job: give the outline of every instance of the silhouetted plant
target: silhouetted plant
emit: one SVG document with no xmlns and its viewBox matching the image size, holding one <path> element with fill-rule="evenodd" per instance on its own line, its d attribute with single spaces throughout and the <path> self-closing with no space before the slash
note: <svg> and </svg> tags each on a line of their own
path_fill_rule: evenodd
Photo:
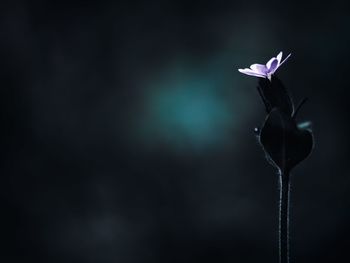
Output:
<svg viewBox="0 0 350 263">
<path fill-rule="evenodd" d="M 308 157 L 312 150 L 314 142 L 312 133 L 309 122 L 298 124 L 296 118 L 298 112 L 303 104 L 305 103 L 306 99 L 302 100 L 298 107 L 295 109 L 292 99 L 282 83 L 274 74 L 277 69 L 288 59 L 290 55 L 282 61 L 282 51 L 275 57 L 271 58 L 266 65 L 258 64 L 251 65 L 250 69 L 238 69 L 241 73 L 252 76 L 259 77 L 258 88 L 257 88 L 265 106 L 267 115 L 261 129 L 256 128 L 255 132 L 269 162 L 278 169 L 280 188 L 279 219 L 279 263 L 289 263 L 289 210 L 290 188 L 290 172 L 295 166 Z"/>
</svg>

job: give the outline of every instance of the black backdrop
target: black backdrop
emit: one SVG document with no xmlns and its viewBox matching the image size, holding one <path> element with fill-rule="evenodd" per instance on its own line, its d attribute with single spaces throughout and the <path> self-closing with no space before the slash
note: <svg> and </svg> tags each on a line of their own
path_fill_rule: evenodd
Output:
<svg viewBox="0 0 350 263">
<path fill-rule="evenodd" d="M 348 194 L 350 179 L 348 163 L 349 28 L 350 24 L 349 10 L 345 1 L 273 1 L 160 1 L 156 2 L 86 1 L 66 3 L 62 1 L 2 1 L 0 10 L 1 28 L 0 47 L 1 101 L 0 262 L 7 262 L 237 262 L 277 262 L 277 174 L 267 163 L 254 137 L 253 128 L 262 122 L 264 114 L 262 105 L 255 89 L 256 79 L 239 74 L 237 68 L 245 67 L 255 62 L 264 62 L 282 50 L 293 55 L 278 73 L 297 101 L 306 96 L 310 98 L 300 114 L 300 120 L 312 120 L 316 143 L 312 156 L 295 170 L 292 179 L 291 236 L 292 262 L 336 262 L 348 256 L 350 205 Z"/>
</svg>

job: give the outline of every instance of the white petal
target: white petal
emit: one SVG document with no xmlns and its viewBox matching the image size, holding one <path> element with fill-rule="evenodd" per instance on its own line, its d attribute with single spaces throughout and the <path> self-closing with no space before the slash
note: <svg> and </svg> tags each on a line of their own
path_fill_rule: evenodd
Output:
<svg viewBox="0 0 350 263">
<path fill-rule="evenodd" d="M 279 64 L 274 71 L 275 71 L 288 59 L 291 55 L 291 53 L 280 63 Z"/>
<path fill-rule="evenodd" d="M 260 74 L 265 75 L 267 71 L 267 67 L 265 65 L 259 64 L 254 64 L 250 66 L 250 70 L 251 69 L 256 72 Z"/>
<path fill-rule="evenodd" d="M 283 54 L 282 50 L 280 53 L 279 51 L 279 53 L 276 57 L 278 61 L 278 64 L 280 64 Z"/>
<path fill-rule="evenodd" d="M 275 61 L 279 62 L 276 60 L 278 59 L 274 57 L 270 59 L 266 64 L 267 69 L 270 69 L 272 64 L 273 63 L 277 63 Z"/>
<path fill-rule="evenodd" d="M 250 69 L 246 68 L 244 69 L 238 69 L 238 71 L 244 74 L 257 77 L 266 78 L 266 75 L 261 74 L 254 71 Z"/>
<path fill-rule="evenodd" d="M 268 73 L 272 73 L 275 72 L 279 65 L 278 59 L 276 58 L 271 59 L 268 63 L 270 64 L 266 67 L 268 68 Z"/>
<path fill-rule="evenodd" d="M 279 66 L 283 64 L 291 55 L 291 52 L 279 65 Z"/>
</svg>

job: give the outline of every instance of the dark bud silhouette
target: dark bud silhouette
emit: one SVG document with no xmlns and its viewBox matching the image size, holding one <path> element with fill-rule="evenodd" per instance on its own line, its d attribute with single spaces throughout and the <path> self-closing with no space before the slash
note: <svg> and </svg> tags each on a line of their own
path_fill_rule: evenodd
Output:
<svg viewBox="0 0 350 263">
<path fill-rule="evenodd" d="M 298 125 L 296 121 L 296 114 L 306 100 L 302 101 L 296 111 L 294 111 L 293 101 L 282 83 L 277 77 L 273 76 L 271 80 L 265 79 L 260 79 L 258 89 L 260 95 L 263 101 L 268 114 L 258 136 L 260 144 L 261 144 L 270 163 L 274 165 L 282 173 L 288 173 L 298 164 L 309 156 L 313 148 L 313 135 L 308 125 Z"/>
<path fill-rule="evenodd" d="M 281 111 L 288 115 L 292 115 L 294 110 L 294 106 L 291 98 L 283 84 L 275 75 L 272 75 L 271 81 L 266 78 L 259 78 L 259 82 L 258 89 L 260 95 L 265 105 L 267 113 L 271 113 L 272 109 L 277 108 Z"/>
</svg>

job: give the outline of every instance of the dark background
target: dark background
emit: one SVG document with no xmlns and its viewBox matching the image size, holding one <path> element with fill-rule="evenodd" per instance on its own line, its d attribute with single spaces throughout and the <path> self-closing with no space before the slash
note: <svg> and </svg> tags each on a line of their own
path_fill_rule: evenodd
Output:
<svg viewBox="0 0 350 263">
<path fill-rule="evenodd" d="M 98 263 L 189 262 L 277 262 L 277 210 L 278 188 L 276 171 L 266 162 L 252 130 L 264 120 L 264 109 L 255 88 L 257 79 L 239 74 L 236 69 L 258 62 L 263 63 L 280 51 L 293 52 L 290 60 L 279 69 L 278 74 L 292 93 L 296 103 L 304 96 L 311 98 L 300 113 L 300 120 L 312 120 L 316 144 L 313 155 L 294 170 L 292 186 L 291 237 L 292 262 L 345 262 L 349 260 L 350 181 L 348 157 L 349 151 L 349 38 L 350 17 L 346 2 L 332 1 L 274 1 L 194 1 L 122 2 L 2 1 L 0 9 L 1 29 L 0 43 L 1 93 L 0 262 L 94 262 Z"/>
</svg>

